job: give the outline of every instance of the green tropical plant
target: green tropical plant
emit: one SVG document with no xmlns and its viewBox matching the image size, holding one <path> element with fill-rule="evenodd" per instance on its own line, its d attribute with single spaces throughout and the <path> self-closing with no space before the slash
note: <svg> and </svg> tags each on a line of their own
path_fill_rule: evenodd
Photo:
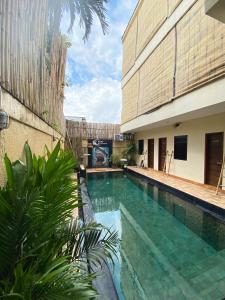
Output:
<svg viewBox="0 0 225 300">
<path fill-rule="evenodd" d="M 112 261 L 115 254 L 118 243 L 117 233 L 111 231 L 99 224 L 88 224 L 84 226 L 81 221 L 72 219 L 73 210 L 80 206 L 77 191 L 77 184 L 72 180 L 73 170 L 76 164 L 71 154 L 60 150 L 59 142 L 51 154 L 46 147 L 46 157 L 38 157 L 32 153 L 27 142 L 24 146 L 24 162 L 18 160 L 12 163 L 6 154 L 4 159 L 7 176 L 7 183 L 0 191 L 0 299 L 44 300 L 89 299 L 96 296 L 96 292 L 92 286 L 92 281 L 96 274 L 92 267 L 99 267 L 108 259 Z M 88 262 L 92 263 L 88 269 Z"/>
<path fill-rule="evenodd" d="M 136 143 L 132 142 L 134 143 L 130 143 L 127 147 L 123 152 L 123 155 L 126 159 L 127 157 L 128 162 L 130 165 L 134 165 L 136 162 L 137 148 Z"/>
<path fill-rule="evenodd" d="M 70 16 L 70 23 L 68 31 L 72 30 L 76 17 L 78 17 L 80 26 L 84 28 L 84 34 L 83 39 L 86 40 L 90 33 L 93 22 L 95 15 L 99 19 L 104 35 L 107 31 L 108 25 L 106 17 L 107 11 L 105 5 L 107 2 L 107 0 L 48 0 L 49 6 L 49 10 L 50 26 L 52 31 L 57 28 L 60 28 L 60 23 L 64 12 L 67 12 Z"/>
<path fill-rule="evenodd" d="M 121 158 L 122 158 L 120 154 L 115 154 L 117 153 L 113 154 L 112 154 L 110 158 L 113 166 L 116 167 L 121 168 L 123 167 L 123 163 L 121 162 Z"/>
</svg>

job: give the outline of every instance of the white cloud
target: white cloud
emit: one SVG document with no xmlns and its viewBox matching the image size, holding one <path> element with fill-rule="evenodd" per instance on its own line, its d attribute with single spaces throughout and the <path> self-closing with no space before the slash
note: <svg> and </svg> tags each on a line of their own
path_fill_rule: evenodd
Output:
<svg viewBox="0 0 225 300">
<path fill-rule="evenodd" d="M 91 122 L 107 122 L 118 123 L 120 122 L 121 104 L 121 86 L 120 82 L 111 78 L 95 78 L 83 85 L 74 85 L 66 89 L 66 99 L 65 101 L 64 112 L 66 116 L 79 116 L 86 117 L 87 120 Z"/>
<path fill-rule="evenodd" d="M 111 2 L 109 9 L 109 33 L 105 37 L 102 33 L 99 23 L 95 20 L 89 40 L 85 43 L 82 40 L 83 33 L 79 26 L 75 26 L 73 34 L 70 37 L 72 41 L 72 45 L 68 53 L 69 63 L 67 67 L 67 72 L 74 83 L 71 87 L 66 89 L 65 94 L 65 113 L 70 115 L 73 114 L 77 116 L 80 115 L 86 117 L 88 121 L 101 122 L 120 122 L 121 100 L 121 89 L 120 84 L 122 57 L 122 48 L 121 37 L 136 4 L 137 0 L 118 1 Z M 104 113 L 99 113 L 102 109 Z"/>
</svg>

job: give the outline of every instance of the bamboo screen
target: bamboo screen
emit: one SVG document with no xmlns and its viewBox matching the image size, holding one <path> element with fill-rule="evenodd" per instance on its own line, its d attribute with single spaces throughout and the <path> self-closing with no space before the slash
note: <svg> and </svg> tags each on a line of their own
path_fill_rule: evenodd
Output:
<svg viewBox="0 0 225 300">
<path fill-rule="evenodd" d="M 134 75 L 128 82 L 123 89 L 123 93 L 122 99 L 123 97 L 122 108 L 122 123 L 124 123 L 137 117 L 138 94 L 139 92 L 139 71 L 134 74 Z"/>
<path fill-rule="evenodd" d="M 176 96 L 191 90 L 195 87 L 225 73 L 225 25 L 205 15 L 204 8 L 204 0 L 199 0 L 177 25 L 177 43 L 178 47 L 177 52 L 177 64 L 176 87 Z"/>
<path fill-rule="evenodd" d="M 138 71 L 128 83 L 123 87 L 123 98 L 122 121 L 124 123 L 142 114 L 147 113 L 185 93 L 187 93 L 200 86 L 225 75 L 225 25 L 206 15 L 204 9 L 204 0 L 198 0 L 192 7 L 143 64 Z M 168 9 L 171 13 L 181 1 L 170 0 Z M 140 77 L 139 88 L 135 79 Z M 143 23 L 145 19 L 146 27 L 148 23 L 143 16 Z M 138 105 L 138 111 L 135 110 Z"/>
<path fill-rule="evenodd" d="M 138 29 L 137 50 L 137 56 L 138 56 L 146 45 L 156 32 L 165 20 L 167 16 L 167 2 L 164 0 L 147 0 L 143 1 L 139 9 L 138 14 Z"/>
<path fill-rule="evenodd" d="M 62 39 L 57 32 L 53 37 L 50 44 L 48 44 L 47 36 L 48 32 L 48 0 L 0 0 L 0 26 L 1 30 L 0 37 L 0 47 L 1 51 L 0 58 L 0 82 L 1 86 L 28 108 L 53 127 L 63 133 L 65 127 L 63 113 L 63 92 L 66 52 Z"/>
<path fill-rule="evenodd" d="M 136 47 L 137 29 L 137 18 L 135 18 L 130 28 L 124 41 L 123 48 L 123 69 L 122 71 L 124 77 L 126 73 L 127 73 L 134 64 L 136 56 Z"/>
<path fill-rule="evenodd" d="M 183 1 L 181 0 L 167 0 L 168 2 L 168 16 L 170 16 L 181 2 Z"/>
<path fill-rule="evenodd" d="M 87 139 L 85 140 L 92 139 L 104 139 L 109 140 L 113 139 L 115 134 L 119 134 L 120 132 L 120 126 L 119 124 L 99 123 L 79 122 L 72 121 L 68 120 L 66 120 L 67 133 L 68 133 L 69 138 L 74 138 Z"/>
<path fill-rule="evenodd" d="M 140 70 L 140 88 L 138 106 L 138 114 L 141 114 L 151 110 L 169 101 L 173 96 L 173 84 L 174 68 L 175 46 L 175 34 L 174 29 L 162 42 L 151 55 L 142 66 Z"/>
</svg>

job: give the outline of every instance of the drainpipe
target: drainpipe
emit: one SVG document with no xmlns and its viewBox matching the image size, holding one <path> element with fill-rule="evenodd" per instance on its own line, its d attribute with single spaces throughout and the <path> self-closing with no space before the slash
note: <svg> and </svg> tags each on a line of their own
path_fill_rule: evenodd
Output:
<svg viewBox="0 0 225 300">
<path fill-rule="evenodd" d="M 173 82 L 173 99 L 176 95 L 176 82 L 177 66 L 177 27 L 175 24 L 175 50 L 174 63 L 174 67 Z"/>
</svg>

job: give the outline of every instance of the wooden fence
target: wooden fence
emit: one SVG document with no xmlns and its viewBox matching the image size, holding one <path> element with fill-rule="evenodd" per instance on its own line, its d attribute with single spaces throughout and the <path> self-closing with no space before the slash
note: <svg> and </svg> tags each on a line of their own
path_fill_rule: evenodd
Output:
<svg viewBox="0 0 225 300">
<path fill-rule="evenodd" d="M 94 139 L 113 140 L 115 134 L 120 134 L 120 125 L 118 124 L 99 123 L 77 122 L 69 120 L 66 120 L 66 126 L 67 134 L 65 146 L 67 149 L 71 149 L 81 163 L 83 154 L 87 153 L 87 141 L 90 139 Z M 86 145 L 83 143 L 86 142 Z"/>
<path fill-rule="evenodd" d="M 24 105 L 55 129 L 62 133 L 65 129 L 65 122 L 63 114 L 63 104 L 64 82 L 66 55 L 66 47 L 62 37 L 58 31 L 50 34 L 48 22 L 49 15 L 48 0 L 0 0 L 0 77 L 0 86 L 8 92 Z"/>
<path fill-rule="evenodd" d="M 73 138 L 74 137 L 79 137 L 86 140 L 91 139 L 104 139 L 108 140 L 113 139 L 115 134 L 119 134 L 120 132 L 120 125 L 118 124 L 98 123 L 78 122 L 67 120 L 66 123 L 67 132 L 69 137 Z"/>
</svg>

